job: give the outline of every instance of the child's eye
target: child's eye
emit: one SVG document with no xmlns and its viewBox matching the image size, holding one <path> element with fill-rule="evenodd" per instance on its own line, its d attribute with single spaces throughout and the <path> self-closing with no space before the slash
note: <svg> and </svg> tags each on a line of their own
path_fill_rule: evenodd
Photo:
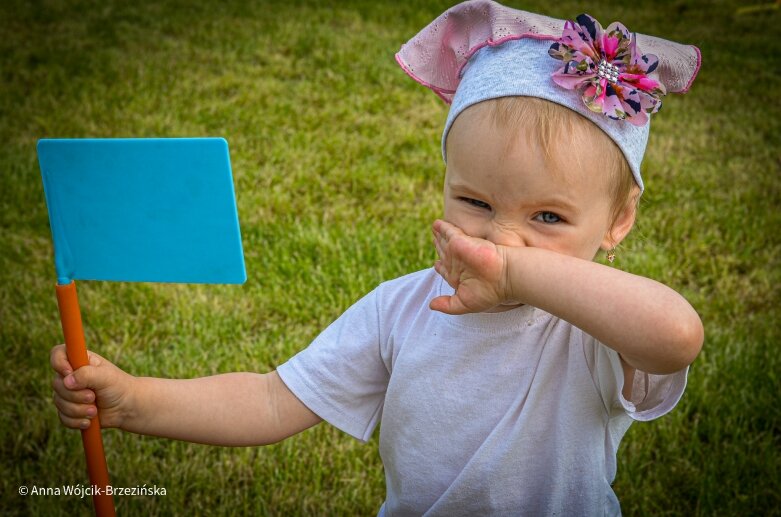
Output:
<svg viewBox="0 0 781 517">
<path fill-rule="evenodd" d="M 482 201 L 471 198 L 461 197 L 459 199 L 467 203 L 479 208 L 486 209 L 490 210 L 492 208 L 488 204 Z"/>
<path fill-rule="evenodd" d="M 552 212 L 542 212 L 536 215 L 534 219 L 547 224 L 554 224 L 562 221 L 562 218 L 556 214 Z"/>
</svg>

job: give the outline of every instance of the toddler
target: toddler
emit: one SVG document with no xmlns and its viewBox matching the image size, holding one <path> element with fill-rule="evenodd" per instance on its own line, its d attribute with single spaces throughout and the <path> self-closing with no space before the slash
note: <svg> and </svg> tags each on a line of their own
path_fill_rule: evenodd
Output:
<svg viewBox="0 0 781 517">
<path fill-rule="evenodd" d="M 643 190 L 640 165 L 648 137 L 649 121 L 667 91 L 686 92 L 699 68 L 699 51 L 693 47 L 628 32 L 620 23 L 603 28 L 587 14 L 570 23 L 512 9 L 486 0 L 457 4 L 401 48 L 396 60 L 408 74 L 452 104 L 441 141 L 446 165 L 443 218 L 433 223 L 433 238 L 438 258 L 434 267 L 385 282 L 348 309 L 309 346 L 270 374 L 236 373 L 186 380 L 133 377 L 94 353 L 88 366 L 72 371 L 62 345 L 52 349 L 55 401 L 64 426 L 85 429 L 96 415 L 104 427 L 209 444 L 243 446 L 276 443 L 323 420 L 365 442 L 381 420 L 380 449 L 388 491 L 380 515 L 620 514 L 620 507 L 611 485 L 615 475 L 617 446 L 632 421 L 652 420 L 670 411 L 682 396 L 689 366 L 702 346 L 703 330 L 699 316 L 684 298 L 661 283 L 593 261 L 600 249 L 610 260 L 634 224 L 638 200 Z"/>
</svg>

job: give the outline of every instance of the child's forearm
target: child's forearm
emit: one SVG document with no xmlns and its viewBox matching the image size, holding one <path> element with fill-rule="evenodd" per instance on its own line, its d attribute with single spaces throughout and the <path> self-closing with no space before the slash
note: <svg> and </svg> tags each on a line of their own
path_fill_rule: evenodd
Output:
<svg viewBox="0 0 781 517">
<path fill-rule="evenodd" d="M 537 248 L 506 248 L 512 297 L 556 315 L 578 327 L 618 352 L 628 364 L 645 372 L 661 374 L 675 372 L 690 364 L 699 352 L 703 341 L 703 328 L 700 318 L 688 302 L 678 293 L 658 282 L 589 261 Z"/>
<path fill-rule="evenodd" d="M 232 373 L 186 380 L 142 377 L 136 379 L 127 413 L 123 418 L 122 429 L 132 432 L 213 445 L 232 446 L 262 445 L 277 442 L 317 423 L 321 420 L 303 405 L 287 388 L 276 373 L 263 375 L 251 373 Z"/>
</svg>

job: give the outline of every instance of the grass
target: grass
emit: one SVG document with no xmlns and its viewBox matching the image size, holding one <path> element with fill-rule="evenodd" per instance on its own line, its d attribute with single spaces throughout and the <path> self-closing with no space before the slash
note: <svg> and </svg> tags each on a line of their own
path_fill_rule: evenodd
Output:
<svg viewBox="0 0 781 517">
<path fill-rule="evenodd" d="M 285 361 L 352 303 L 380 282 L 432 264 L 428 225 L 439 213 L 442 172 L 438 140 L 447 109 L 436 96 L 407 78 L 392 59 L 401 44 L 448 6 L 450 2 L 239 2 L 10 1 L 0 4 L 0 290 L 0 344 L 4 356 L 0 401 L 0 514 L 84 514 L 91 510 L 90 498 L 18 496 L 19 485 L 57 486 L 87 482 L 78 434 L 60 427 L 51 399 L 48 350 L 61 340 L 54 291 L 52 248 L 34 144 L 41 137 L 225 136 L 230 143 L 249 279 L 243 287 L 81 282 L 80 293 L 89 345 L 133 374 L 189 377 L 236 370 L 268 371 Z M 617 18 L 634 30 L 700 46 L 704 65 L 689 95 L 666 97 L 664 110 L 656 117 L 644 168 L 647 187 L 637 228 L 619 251 L 617 267 L 658 279 L 683 293 L 701 313 L 707 332 L 705 348 L 691 369 L 686 395 L 673 413 L 655 422 L 633 425 L 621 446 L 615 488 L 626 514 L 709 515 L 780 514 L 781 420 L 779 397 L 779 300 L 781 129 L 781 40 L 773 36 L 781 19 L 779 11 L 737 16 L 740 1 L 591 3 L 588 12 L 606 24 Z M 263 448 L 214 448 L 111 431 L 103 434 L 115 486 L 157 485 L 167 488 L 166 497 L 125 497 L 115 500 L 120 514 L 371 515 L 384 499 L 384 480 L 375 438 L 367 447 L 322 424 L 281 444 Z M 565 19 L 583 11 L 580 3 L 528 1 L 522 7 Z"/>
</svg>

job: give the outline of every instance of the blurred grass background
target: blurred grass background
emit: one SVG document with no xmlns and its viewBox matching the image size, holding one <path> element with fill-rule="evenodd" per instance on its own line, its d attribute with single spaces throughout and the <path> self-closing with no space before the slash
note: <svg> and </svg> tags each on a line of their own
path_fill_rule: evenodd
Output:
<svg viewBox="0 0 781 517">
<path fill-rule="evenodd" d="M 91 498 L 18 496 L 19 485 L 56 486 L 87 483 L 79 435 L 60 426 L 51 398 L 48 350 L 62 340 L 56 305 L 51 241 L 34 144 L 41 137 L 127 137 L 224 136 L 230 144 L 249 279 L 243 287 L 81 282 L 80 295 L 89 346 L 135 375 L 190 377 L 237 370 L 268 371 L 285 361 L 352 303 L 382 281 L 432 265 L 429 225 L 439 214 L 443 170 L 438 143 L 447 108 L 434 94 L 407 78 L 392 58 L 402 43 L 452 4 L 448 2 L 373 2 L 43 1 L 11 1 L 0 3 L 0 339 L 4 374 L 0 383 L 0 514 L 89 514 Z M 617 267 L 660 280 L 684 294 L 701 313 L 707 334 L 704 350 L 691 369 L 686 395 L 673 413 L 657 422 L 633 425 L 621 446 L 615 489 L 627 515 L 770 515 L 781 509 L 781 418 L 779 406 L 779 292 L 781 132 L 781 13 L 777 9 L 738 15 L 737 1 L 529 2 L 510 5 L 566 19 L 586 11 L 606 25 L 615 19 L 637 31 L 699 46 L 704 58 L 701 73 L 687 96 L 668 96 L 654 126 L 644 166 L 647 187 L 637 228 L 619 251 Z M 324 424 L 282 443 L 264 448 L 216 448 L 109 431 L 103 433 L 113 485 L 166 487 L 166 497 L 117 497 L 117 509 L 123 515 L 218 514 L 299 515 L 373 515 L 384 499 L 384 479 L 375 441 L 365 446 Z"/>
</svg>

